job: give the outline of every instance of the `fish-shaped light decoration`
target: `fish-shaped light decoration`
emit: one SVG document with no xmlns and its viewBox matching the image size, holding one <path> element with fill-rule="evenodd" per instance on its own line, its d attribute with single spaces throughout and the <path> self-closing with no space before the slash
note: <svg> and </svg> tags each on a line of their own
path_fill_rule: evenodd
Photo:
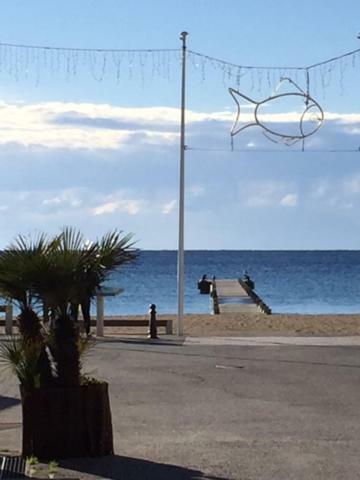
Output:
<svg viewBox="0 0 360 480">
<path fill-rule="evenodd" d="M 262 128 L 264 135 L 272 141 L 277 142 L 282 141 L 287 145 L 291 145 L 312 135 L 318 131 L 322 124 L 324 119 L 324 113 L 318 102 L 300 88 L 294 81 L 286 77 L 280 80 L 282 84 L 285 80 L 295 86 L 296 90 L 284 93 L 275 94 L 259 102 L 252 99 L 232 88 L 228 89 L 237 106 L 237 115 L 231 130 L 231 138 L 240 132 L 252 126 L 258 126 Z M 282 131 L 276 128 L 276 124 L 269 122 L 270 126 L 263 120 L 258 117 L 263 113 L 262 108 L 271 104 L 275 106 L 276 103 L 280 104 L 285 98 L 295 100 L 300 100 L 302 108 L 302 113 L 299 113 L 299 117 L 294 131 L 290 132 Z M 254 116 L 252 120 L 244 125 L 240 124 L 241 109 L 240 100 L 245 100 L 254 106 Z M 305 125 L 310 121 L 312 122 L 311 127 L 305 130 Z"/>
</svg>

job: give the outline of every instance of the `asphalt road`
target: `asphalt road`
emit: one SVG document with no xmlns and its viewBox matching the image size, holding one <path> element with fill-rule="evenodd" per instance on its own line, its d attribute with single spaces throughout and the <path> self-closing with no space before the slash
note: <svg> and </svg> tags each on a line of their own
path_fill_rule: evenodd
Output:
<svg viewBox="0 0 360 480">
<path fill-rule="evenodd" d="M 293 346 L 281 345 L 259 346 L 237 345 L 157 345 L 138 342 L 104 342 L 97 345 L 86 360 L 85 370 L 90 374 L 109 381 L 110 387 L 116 454 L 113 458 L 72 460 L 62 463 L 82 475 L 96 475 L 103 478 L 131 480 L 179 480 L 212 479 L 265 480 L 360 479 L 360 427 L 359 416 L 360 394 L 360 346 Z M 16 428 L 21 417 L 16 380 L 7 372 L 1 370 L 0 425 L 9 424 L 9 429 L 0 428 L 0 448 L 18 449 L 20 444 L 20 428 Z"/>
</svg>

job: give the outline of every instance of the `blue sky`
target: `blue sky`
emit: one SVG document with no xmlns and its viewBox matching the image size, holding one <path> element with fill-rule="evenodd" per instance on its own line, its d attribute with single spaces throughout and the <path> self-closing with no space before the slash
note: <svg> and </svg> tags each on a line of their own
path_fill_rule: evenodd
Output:
<svg viewBox="0 0 360 480">
<path fill-rule="evenodd" d="M 133 232 L 141 249 L 177 249 L 177 225 L 180 77 L 179 52 L 88 56 L 6 48 L 0 46 L 0 221 L 0 248 L 5 247 L 18 233 L 56 232 L 64 225 L 76 225 L 91 239 L 114 227 Z M 236 149 L 248 151 L 230 151 L 230 130 L 237 109 L 227 90 L 232 86 L 256 101 L 262 101 L 274 92 L 281 76 L 289 76 L 305 90 L 305 78 L 302 72 L 242 70 L 239 86 L 235 69 L 230 72 L 203 58 L 189 54 L 187 84 L 187 131 L 185 245 L 187 249 L 358 249 L 360 244 L 360 153 L 341 151 L 358 149 L 360 145 L 360 54 L 315 70 L 310 76 L 310 93 L 324 108 L 325 121 L 320 130 L 306 141 L 305 151 L 270 142 L 257 126 L 248 129 L 234 138 Z M 179 35 L 182 30 L 188 31 L 188 49 L 239 65 L 268 66 L 305 66 L 360 48 L 359 32 L 360 4 L 356 1 L 266 1 L 112 1 L 19 1 L 3 2 L 0 20 L 1 42 L 19 44 L 87 48 L 141 49 L 176 49 L 180 47 Z M 285 103 L 264 105 L 262 118 L 279 131 L 294 131 L 303 105 Z M 243 121 L 251 121 L 253 113 L 251 104 L 243 104 Z"/>
</svg>

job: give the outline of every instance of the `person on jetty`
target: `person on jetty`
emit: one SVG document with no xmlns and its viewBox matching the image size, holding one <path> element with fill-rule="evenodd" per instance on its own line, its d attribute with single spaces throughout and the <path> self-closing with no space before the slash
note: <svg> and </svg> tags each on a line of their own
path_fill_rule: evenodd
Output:
<svg viewBox="0 0 360 480">
<path fill-rule="evenodd" d="M 207 280 L 207 276 L 205 273 L 200 280 L 198 282 L 198 289 L 199 289 L 201 294 L 207 294 L 211 291 L 210 290 L 211 281 Z"/>
</svg>

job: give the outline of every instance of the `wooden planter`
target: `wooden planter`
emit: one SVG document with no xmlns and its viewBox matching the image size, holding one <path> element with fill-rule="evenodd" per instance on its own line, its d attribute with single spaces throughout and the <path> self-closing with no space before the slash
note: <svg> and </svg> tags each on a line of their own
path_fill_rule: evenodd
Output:
<svg viewBox="0 0 360 480">
<path fill-rule="evenodd" d="M 111 414 L 108 390 L 108 386 L 106 382 L 75 387 L 50 387 L 35 389 L 29 392 L 20 387 L 22 403 L 23 427 L 22 455 L 25 457 L 33 455 L 41 459 L 57 459 L 73 457 L 113 455 L 113 440 Z"/>
</svg>

